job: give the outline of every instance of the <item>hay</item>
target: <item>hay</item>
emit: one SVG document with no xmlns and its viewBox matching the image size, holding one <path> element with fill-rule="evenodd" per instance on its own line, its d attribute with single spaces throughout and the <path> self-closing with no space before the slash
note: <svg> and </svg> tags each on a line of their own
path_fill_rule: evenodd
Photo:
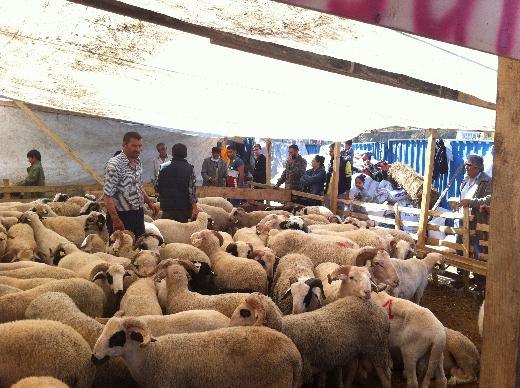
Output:
<svg viewBox="0 0 520 388">
<path fill-rule="evenodd" d="M 420 207 L 421 204 L 423 187 L 424 178 L 408 165 L 401 163 L 392 163 L 389 168 L 389 174 L 407 193 L 413 202 Z M 438 198 L 438 192 L 432 185 L 432 190 L 430 202 L 430 210 L 433 206 Z"/>
</svg>

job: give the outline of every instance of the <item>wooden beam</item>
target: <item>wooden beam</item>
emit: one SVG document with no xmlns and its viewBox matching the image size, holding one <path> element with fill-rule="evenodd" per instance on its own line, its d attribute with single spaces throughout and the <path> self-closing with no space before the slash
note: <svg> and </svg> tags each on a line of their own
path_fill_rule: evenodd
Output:
<svg viewBox="0 0 520 388">
<path fill-rule="evenodd" d="M 400 230 L 402 226 L 402 223 L 400 215 L 400 211 L 398 203 L 396 202 L 394 206 L 394 210 L 395 228 L 396 230 Z"/>
<path fill-rule="evenodd" d="M 520 271 L 520 260 L 518 260 L 518 248 L 520 241 L 520 196 L 515 194 L 520 192 L 520 177 L 515 168 L 511 168 L 513 161 L 517 160 L 520 153 L 520 94 L 520 61 L 499 57 L 496 129 L 494 142 L 495 152 L 493 163 L 493 192 L 490 217 L 490 226 L 488 275 L 486 289 L 486 304 L 484 322 L 480 387 L 520 387 L 520 283 L 517 278 Z"/>
<path fill-rule="evenodd" d="M 263 200 L 268 200 L 280 202 L 291 201 L 291 190 L 275 189 L 265 189 L 259 190 L 243 188 L 234 188 L 218 187 L 204 186 L 202 187 L 197 187 L 197 197 L 219 197 L 233 199 L 256 200 L 262 201 Z"/>
<path fill-rule="evenodd" d="M 266 139 L 266 184 L 269 185 L 271 184 L 272 170 L 272 143 L 271 139 Z"/>
<path fill-rule="evenodd" d="M 469 207 L 464 207 L 463 210 L 463 226 L 462 224 L 463 233 L 462 238 L 463 236 L 463 248 L 464 256 L 466 257 L 470 257 L 470 211 Z"/>
<path fill-rule="evenodd" d="M 98 190 L 103 187 L 102 184 L 95 183 L 97 184 L 85 185 L 68 185 L 46 186 L 0 186 L 0 193 L 13 193 L 18 192 L 22 193 L 45 192 L 51 192 L 55 193 L 59 192 L 80 191 L 93 191 Z"/>
<path fill-rule="evenodd" d="M 91 176 L 100 184 L 103 185 L 103 179 L 98 176 L 94 169 L 81 158 L 71 147 L 67 145 L 59 135 L 49 127 L 30 110 L 23 102 L 19 101 L 14 101 L 17 106 L 48 136 L 60 147 L 68 154 Z"/>
<path fill-rule="evenodd" d="M 333 172 L 330 184 L 331 185 L 330 204 L 330 210 L 335 214 L 337 214 L 338 197 L 339 173 L 340 167 L 339 169 L 340 163 L 340 143 L 336 141 L 334 149 Z"/>
<path fill-rule="evenodd" d="M 435 129 L 430 129 L 426 154 L 426 164 L 425 162 L 426 171 L 423 184 L 423 190 L 422 194 L 421 207 L 418 235 L 418 247 L 424 247 L 426 242 L 427 234 L 428 217 L 430 202 L 432 183 L 433 169 L 435 150 L 435 143 L 437 132 Z"/>
<path fill-rule="evenodd" d="M 446 260 L 446 264 L 485 276 L 487 273 L 487 262 L 479 261 L 461 256 L 454 253 L 444 251 L 435 247 L 427 246 L 423 248 L 417 248 L 418 253 L 424 253 L 437 252 L 442 254 Z"/>
<path fill-rule="evenodd" d="M 459 91 L 404 75 L 371 67 L 354 62 L 314 53 L 273 43 L 245 37 L 180 20 L 163 14 L 115 0 L 68 0 L 68 1 L 155 24 L 204 37 L 209 38 L 211 43 L 238 50 L 313 68 L 382 84 L 420 93 L 460 102 L 489 109 L 495 109 L 495 104 L 464 93 Z"/>
</svg>

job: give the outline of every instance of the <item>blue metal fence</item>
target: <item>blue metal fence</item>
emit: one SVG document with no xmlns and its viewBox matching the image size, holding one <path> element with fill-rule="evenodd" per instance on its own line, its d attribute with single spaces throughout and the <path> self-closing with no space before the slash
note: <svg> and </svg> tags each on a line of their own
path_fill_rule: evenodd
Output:
<svg viewBox="0 0 520 388">
<path fill-rule="evenodd" d="M 374 157 L 379 160 L 384 159 L 391 163 L 400 162 L 407 164 L 416 170 L 419 174 L 424 175 L 425 171 L 425 167 L 427 140 L 391 140 L 387 143 L 358 143 L 353 145 L 354 150 L 361 150 L 371 152 Z M 464 158 L 470 154 L 477 154 L 483 156 L 492 148 L 494 143 L 491 141 L 469 141 L 451 140 L 450 143 L 452 151 L 453 160 L 449 162 L 449 173 L 438 177 L 434 182 L 434 186 L 439 190 L 439 193 L 443 191 L 449 181 L 460 165 L 464 164 Z M 457 179 L 441 204 L 442 207 L 449 208 L 447 198 L 458 196 L 463 176 L 462 174 Z"/>
</svg>

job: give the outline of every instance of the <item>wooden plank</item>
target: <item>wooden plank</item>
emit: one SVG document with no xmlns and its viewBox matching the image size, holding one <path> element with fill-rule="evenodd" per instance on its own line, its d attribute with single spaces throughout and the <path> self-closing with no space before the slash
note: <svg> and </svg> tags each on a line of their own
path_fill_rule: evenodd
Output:
<svg viewBox="0 0 520 388">
<path fill-rule="evenodd" d="M 463 215 L 461 213 L 455 212 L 430 211 L 432 210 L 428 211 L 429 216 L 444 218 L 449 219 L 463 219 Z M 470 220 L 473 220 L 473 216 L 470 216 Z"/>
<path fill-rule="evenodd" d="M 465 258 L 470 256 L 470 224 L 469 226 L 470 221 L 470 217 L 469 213 L 470 213 L 469 207 L 464 207 L 463 210 L 463 227 L 462 225 L 463 232 L 463 236 L 462 234 L 463 240 L 464 250 L 464 254 Z"/>
<path fill-rule="evenodd" d="M 479 240 L 479 245 L 483 247 L 487 247 L 489 246 L 489 242 L 486 240 Z"/>
<path fill-rule="evenodd" d="M 89 175 L 93 177 L 95 181 L 102 185 L 103 183 L 103 179 L 97 175 L 94 169 L 81 158 L 79 154 L 75 151 L 68 145 L 67 145 L 59 135 L 49 127 L 30 110 L 23 102 L 19 101 L 14 101 L 17 106 L 48 136 L 60 147 L 80 165 Z"/>
<path fill-rule="evenodd" d="M 270 185 L 271 184 L 272 172 L 272 143 L 271 139 L 266 139 L 266 184 Z"/>
<path fill-rule="evenodd" d="M 89 185 L 71 185 L 49 186 L 11 186 L 7 187 L 3 186 L 0 186 L 0 193 L 8 193 L 19 192 L 23 193 L 40 192 L 54 192 L 52 193 L 64 192 L 77 191 L 75 190 L 84 191 L 99 190 L 103 186 L 99 184 L 91 184 Z"/>
<path fill-rule="evenodd" d="M 425 244 L 427 236 L 428 212 L 429 210 L 431 194 L 433 169 L 435 150 L 435 143 L 437 132 L 435 129 L 430 129 L 426 154 L 426 161 L 425 163 L 426 173 L 424 178 L 421 205 L 421 211 L 420 215 L 418 237 L 419 235 L 418 246 L 423 247 Z"/>
<path fill-rule="evenodd" d="M 479 258 L 486 261 L 489 259 L 489 254 L 483 253 L 479 253 Z"/>
<path fill-rule="evenodd" d="M 340 142 L 335 142 L 334 152 L 333 167 L 333 173 L 330 184 L 331 184 L 330 204 L 330 208 L 333 213 L 337 215 L 338 195 L 339 176 L 340 154 Z"/>
<path fill-rule="evenodd" d="M 428 237 L 430 238 L 427 238 L 426 243 L 429 245 L 442 246 L 450 248 L 456 250 L 464 250 L 464 246 L 461 244 L 451 242 L 437 239 Z"/>
<path fill-rule="evenodd" d="M 495 151 L 493 163 L 493 186 L 492 211 L 490 215 L 489 255 L 493 258 L 488 262 L 488 275 L 486 287 L 486 303 L 482 349 L 480 387 L 520 387 L 520 283 L 517 278 L 520 271 L 520 262 L 517 258 L 520 241 L 520 196 L 514 194 L 520 192 L 520 176 L 512 165 L 520 153 L 520 78 L 520 62 L 499 57 L 496 129 L 494 143 Z"/>
<path fill-rule="evenodd" d="M 395 203 L 394 208 L 395 230 L 400 230 L 402 226 L 401 218 L 400 215 L 400 211 L 398 203 Z"/>
<path fill-rule="evenodd" d="M 5 193 L 3 199 L 7 201 L 10 201 L 11 199 L 11 194 L 8 192 L 3 192 Z M 3 179 L 3 185 L 8 187 L 10 184 L 10 180 L 8 179 Z"/>
<path fill-rule="evenodd" d="M 310 199 L 318 200 L 323 202 L 324 198 L 323 196 L 312 194 L 300 191 L 295 190 L 291 190 L 292 195 Z"/>
<path fill-rule="evenodd" d="M 462 235 L 463 233 L 463 228 L 457 228 L 432 224 L 428 224 L 428 230 L 434 231 L 438 231 L 447 234 L 458 234 Z"/>
<path fill-rule="evenodd" d="M 457 254 L 444 251 L 438 247 L 426 246 L 422 248 L 417 247 L 418 253 L 426 253 L 435 252 L 440 253 L 445 257 L 446 264 L 472 272 L 486 276 L 488 271 L 486 262 L 475 260 L 470 258 L 466 258 Z"/>
<path fill-rule="evenodd" d="M 290 201 L 291 197 L 291 190 L 273 189 L 258 190 L 243 188 L 236 188 L 218 187 L 204 186 L 197 188 L 197 197 L 219 197 L 233 199 L 256 200 L 269 200 L 281 202 Z"/>
<path fill-rule="evenodd" d="M 450 88 L 428 82 L 405 75 L 375 68 L 354 62 L 314 53 L 282 45 L 241 36 L 188 22 L 163 14 L 115 0 L 67 0 L 71 2 L 92 7 L 185 32 L 209 38 L 211 43 L 234 49 L 334 73 L 378 83 L 403 89 L 490 109 L 495 109 L 495 104 Z"/>
</svg>

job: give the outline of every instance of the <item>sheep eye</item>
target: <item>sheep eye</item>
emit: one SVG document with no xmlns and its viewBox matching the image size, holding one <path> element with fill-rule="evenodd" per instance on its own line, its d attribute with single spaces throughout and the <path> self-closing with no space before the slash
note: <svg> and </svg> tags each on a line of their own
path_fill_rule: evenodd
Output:
<svg viewBox="0 0 520 388">
<path fill-rule="evenodd" d="M 249 310 L 245 309 L 241 309 L 240 312 L 240 316 L 244 318 L 250 317 L 251 316 L 251 312 Z"/>
<path fill-rule="evenodd" d="M 108 273 L 106 278 L 109 284 L 112 284 L 113 283 L 113 279 L 112 275 L 109 274 Z"/>
<path fill-rule="evenodd" d="M 349 277 L 350 280 L 354 280 L 354 277 L 352 276 Z"/>
</svg>

